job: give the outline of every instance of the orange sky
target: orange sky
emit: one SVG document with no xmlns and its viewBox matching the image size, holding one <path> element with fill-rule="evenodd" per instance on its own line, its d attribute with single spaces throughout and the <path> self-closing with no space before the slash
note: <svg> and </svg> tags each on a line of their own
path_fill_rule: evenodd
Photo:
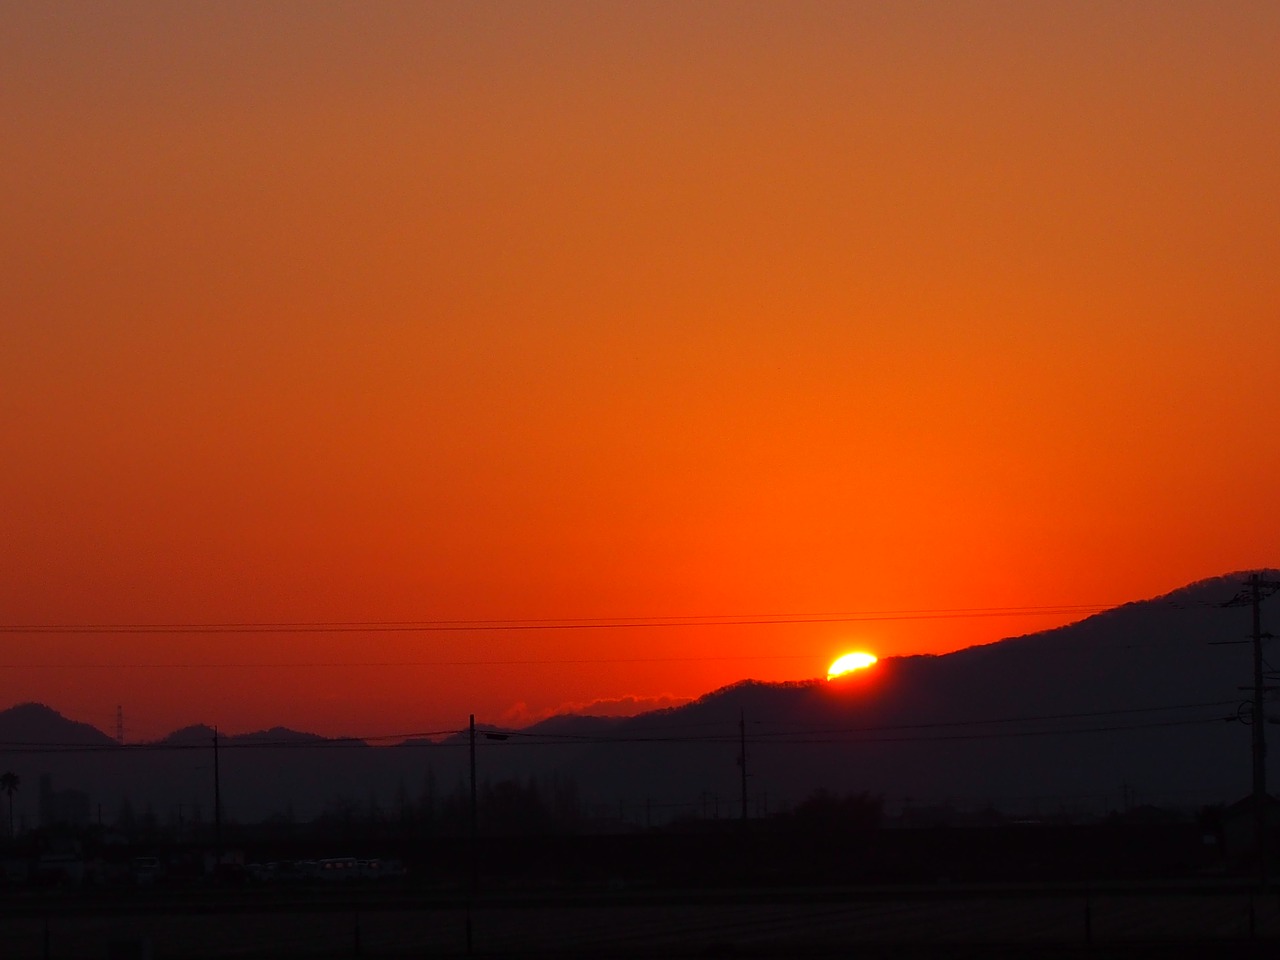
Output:
<svg viewBox="0 0 1280 960">
<path fill-rule="evenodd" d="M 0 451 L 0 620 L 5 624 L 629 617 L 810 613 L 1107 603 L 1138 599 L 1227 571 L 1278 564 L 1280 457 L 1271 420 L 1280 358 L 1280 123 L 1280 7 L 1273 3 L 611 3 L 0 3 Z M 506 633 L 246 636 L 0 635 L 0 706 L 34 698 L 109 729 L 118 703 L 138 739 L 198 720 L 241 731 L 279 722 L 331 734 L 432 730 L 615 698 L 691 697 L 734 680 L 813 678 L 850 645 L 885 654 L 947 650 L 1064 622 L 1063 615 L 821 624 Z"/>
</svg>

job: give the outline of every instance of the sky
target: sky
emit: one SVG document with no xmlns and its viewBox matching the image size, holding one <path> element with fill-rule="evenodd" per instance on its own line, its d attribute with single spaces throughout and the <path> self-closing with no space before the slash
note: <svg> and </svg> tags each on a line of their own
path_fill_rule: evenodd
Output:
<svg viewBox="0 0 1280 960">
<path fill-rule="evenodd" d="M 203 721 L 236 732 L 281 724 L 328 734 L 377 735 L 529 721 L 562 709 L 625 712 L 675 703 L 735 681 L 817 678 L 840 652 L 938 653 L 1038 630 L 1230 571 L 1278 565 L 1280 451 L 1273 437 L 1280 320 L 1280 6 L 1270 2 L 431 2 L 0 2 L 0 627 L 0 706 L 36 699 L 109 731 L 121 706 L 129 740 Z M 68 633 L 21 629 L 65 625 L 496 622 L 540 629 Z"/>
</svg>

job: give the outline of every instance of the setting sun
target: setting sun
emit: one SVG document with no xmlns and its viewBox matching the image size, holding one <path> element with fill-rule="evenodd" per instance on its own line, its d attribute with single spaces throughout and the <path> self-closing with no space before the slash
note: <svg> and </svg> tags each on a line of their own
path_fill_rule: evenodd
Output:
<svg viewBox="0 0 1280 960">
<path fill-rule="evenodd" d="M 877 657 L 869 653 L 863 652 L 853 652 L 841 656 L 832 663 L 827 672 L 827 678 L 830 680 L 870 666 L 877 662 Z"/>
</svg>

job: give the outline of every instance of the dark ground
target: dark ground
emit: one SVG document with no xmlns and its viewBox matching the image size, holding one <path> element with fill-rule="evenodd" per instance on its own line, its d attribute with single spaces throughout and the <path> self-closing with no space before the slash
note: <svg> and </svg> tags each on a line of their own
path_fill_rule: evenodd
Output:
<svg viewBox="0 0 1280 960">
<path fill-rule="evenodd" d="M 228 870 L 214 881 L 196 869 L 204 850 L 197 845 L 137 846 L 112 850 L 98 883 L 82 885 L 36 881 L 0 886 L 0 956 L 7 960 L 162 960 L 476 957 L 603 960 L 642 958 L 997 958 L 1275 957 L 1280 951 L 1280 889 L 1261 891 L 1248 864 L 1230 864 L 1196 823 L 1178 824 L 843 830 L 752 829 L 735 824 L 606 836 L 439 838 L 383 844 L 375 835 L 330 834 L 307 838 L 240 836 L 244 859 L 260 863 L 346 854 L 393 853 L 410 867 L 406 876 L 382 880 L 254 882 L 246 871 Z M 158 856 L 169 871 L 145 886 L 120 871 L 139 856 Z M 473 866 L 480 886 L 470 894 Z"/>
<path fill-rule="evenodd" d="M 1161 887 L 1121 885 L 1104 890 L 1023 886 L 967 886 L 640 892 L 621 890 L 572 895 L 481 895 L 469 909 L 465 901 L 430 898 L 401 887 L 295 890 L 131 891 L 128 897 L 48 895 L 7 901 L 2 923 L 4 957 L 76 960 L 134 957 L 171 958 L 459 957 L 468 955 L 468 921 L 471 955 L 490 958 L 879 957 L 1105 958 L 1274 956 L 1280 947 L 1280 895 L 1226 886 Z"/>
</svg>

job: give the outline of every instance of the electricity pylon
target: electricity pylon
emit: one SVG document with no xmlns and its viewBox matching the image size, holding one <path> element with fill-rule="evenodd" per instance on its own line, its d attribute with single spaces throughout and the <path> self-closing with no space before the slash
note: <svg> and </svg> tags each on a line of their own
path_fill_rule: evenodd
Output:
<svg viewBox="0 0 1280 960">
<path fill-rule="evenodd" d="M 1251 707 L 1252 747 L 1252 777 L 1256 848 L 1260 883 L 1265 886 L 1268 878 L 1267 859 L 1267 808 L 1269 801 L 1266 786 L 1266 763 L 1264 698 L 1268 688 L 1265 684 L 1264 661 L 1262 647 L 1262 641 L 1272 636 L 1262 631 L 1260 609 L 1261 601 L 1280 589 L 1280 581 L 1268 580 L 1259 573 L 1253 573 L 1246 579 L 1245 589 L 1221 606 L 1227 607 L 1252 606 L 1252 625 L 1253 695 Z"/>
</svg>

